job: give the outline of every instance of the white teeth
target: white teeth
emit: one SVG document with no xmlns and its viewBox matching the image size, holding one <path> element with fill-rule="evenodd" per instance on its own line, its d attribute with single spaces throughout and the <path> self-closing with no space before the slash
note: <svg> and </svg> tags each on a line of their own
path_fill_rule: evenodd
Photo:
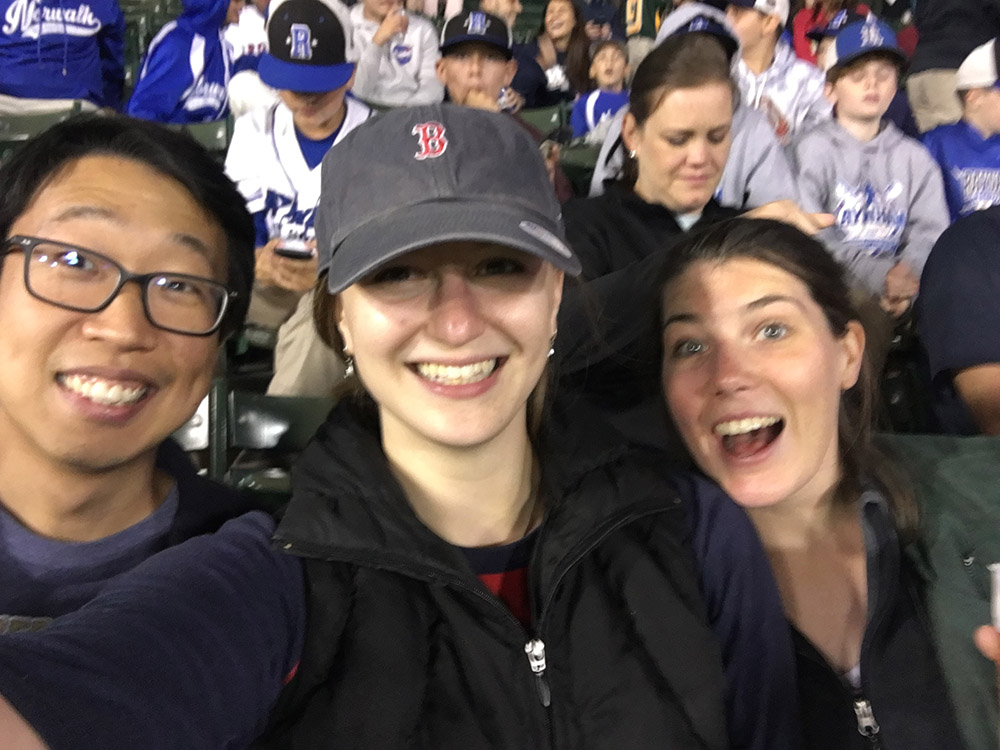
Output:
<svg viewBox="0 0 1000 750">
<path fill-rule="evenodd" d="M 83 396 L 96 403 L 108 406 L 123 406 L 138 402 L 146 393 L 148 388 L 144 386 L 128 386 L 82 375 L 63 375 L 59 377 L 60 383 L 69 390 Z"/>
<path fill-rule="evenodd" d="M 721 436 L 731 436 L 744 434 L 771 426 L 781 421 L 778 417 L 770 416 L 765 417 L 755 417 L 729 421 L 720 423 L 714 427 L 714 431 Z"/>
<path fill-rule="evenodd" d="M 431 363 L 416 363 L 416 369 L 421 376 L 432 381 L 448 385 L 463 385 L 478 382 L 486 378 L 496 369 L 498 359 L 490 359 L 468 365 L 456 366 Z"/>
</svg>

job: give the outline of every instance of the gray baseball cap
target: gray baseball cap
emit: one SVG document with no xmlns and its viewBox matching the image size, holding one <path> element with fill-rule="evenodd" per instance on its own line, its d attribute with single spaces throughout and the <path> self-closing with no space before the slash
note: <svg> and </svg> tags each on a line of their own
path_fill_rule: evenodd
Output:
<svg viewBox="0 0 1000 750">
<path fill-rule="evenodd" d="M 580 274 L 581 265 L 566 243 L 560 208 L 536 143 L 524 128 L 507 115 L 448 104 L 440 104 L 388 111 L 356 128 L 326 154 L 322 164 L 322 187 L 315 220 L 320 272 L 327 270 L 329 292 L 340 292 L 386 262 L 414 250 L 448 241 L 486 241 L 530 253 L 573 275 Z"/>
</svg>

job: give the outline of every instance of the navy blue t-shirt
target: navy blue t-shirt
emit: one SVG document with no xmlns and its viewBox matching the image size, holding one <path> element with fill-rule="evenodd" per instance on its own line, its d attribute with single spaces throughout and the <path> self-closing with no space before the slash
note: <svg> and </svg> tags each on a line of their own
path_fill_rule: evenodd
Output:
<svg viewBox="0 0 1000 750">
<path fill-rule="evenodd" d="M 1000 268 L 1000 249 L 996 240 L 1000 235 L 1000 206 L 994 206 L 961 218 L 945 231 L 934 246 L 923 271 L 916 308 L 920 336 L 927 353 L 932 382 L 934 414 L 942 431 L 953 434 L 975 434 L 979 431 L 953 383 L 953 374 L 973 366 L 1000 362 Z"/>
</svg>

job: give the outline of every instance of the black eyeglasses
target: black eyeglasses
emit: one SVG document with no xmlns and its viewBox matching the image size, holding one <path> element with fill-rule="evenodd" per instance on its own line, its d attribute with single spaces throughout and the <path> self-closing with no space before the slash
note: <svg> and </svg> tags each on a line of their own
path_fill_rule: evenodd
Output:
<svg viewBox="0 0 1000 750">
<path fill-rule="evenodd" d="M 103 310 L 114 300 L 126 283 L 134 282 L 139 285 L 146 317 L 153 326 L 174 333 L 197 336 L 207 336 L 217 331 L 224 318 L 230 298 L 237 296 L 217 281 L 192 275 L 160 272 L 136 274 L 127 270 L 113 259 L 92 250 L 41 238 L 17 235 L 4 241 L 0 257 L 14 251 L 22 251 L 24 256 L 24 280 L 27 291 L 35 298 L 58 307 L 79 312 L 97 312 Z"/>
</svg>

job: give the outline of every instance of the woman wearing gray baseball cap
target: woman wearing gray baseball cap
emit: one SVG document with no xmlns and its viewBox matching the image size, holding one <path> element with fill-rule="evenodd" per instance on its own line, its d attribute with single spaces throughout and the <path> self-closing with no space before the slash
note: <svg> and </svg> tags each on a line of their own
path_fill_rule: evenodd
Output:
<svg viewBox="0 0 1000 750">
<path fill-rule="evenodd" d="M 579 264 L 565 242 L 560 213 L 536 145 L 510 118 L 465 108 L 440 105 L 388 112 L 354 131 L 326 157 L 316 223 L 321 276 L 317 287 L 316 322 L 325 343 L 344 352 L 355 393 L 337 406 L 295 467 L 293 499 L 275 536 L 278 547 L 304 560 L 309 590 L 309 625 L 299 669 L 283 696 L 261 747 L 340 748 L 780 748 L 796 746 L 790 643 L 766 560 L 746 519 L 714 484 L 670 469 L 662 455 L 634 449 L 595 418 L 576 410 L 544 407 L 564 274 L 578 274 Z"/>
</svg>

